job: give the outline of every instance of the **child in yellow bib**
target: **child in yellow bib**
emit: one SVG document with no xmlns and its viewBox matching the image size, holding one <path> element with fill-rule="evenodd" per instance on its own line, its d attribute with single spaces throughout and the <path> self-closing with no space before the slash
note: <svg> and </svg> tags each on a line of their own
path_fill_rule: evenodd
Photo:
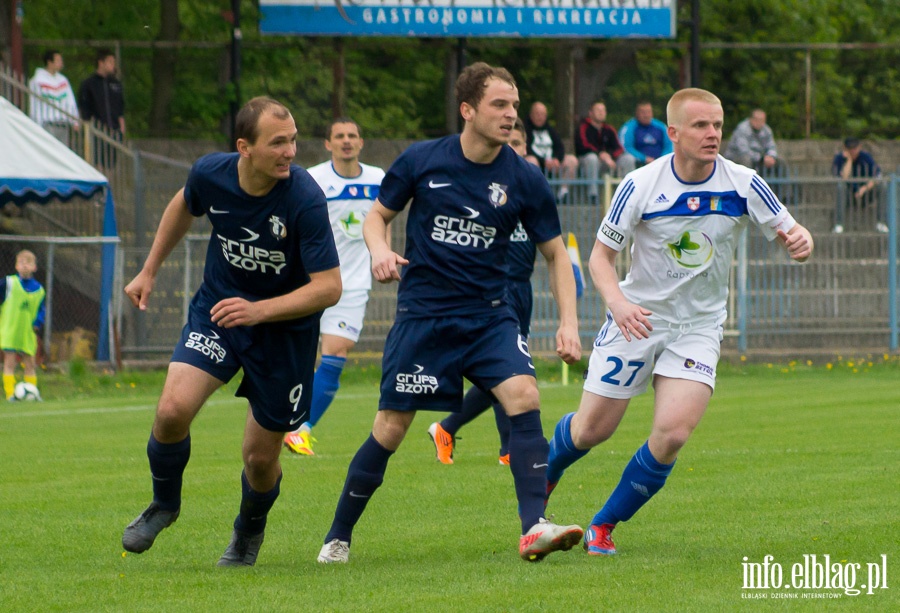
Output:
<svg viewBox="0 0 900 613">
<path fill-rule="evenodd" d="M 3 386 L 7 400 L 14 400 L 15 371 L 20 355 L 24 365 L 24 381 L 36 385 L 37 381 L 35 362 L 35 356 L 37 348 L 37 332 L 43 323 L 45 314 L 44 298 L 46 291 L 33 277 L 37 269 L 36 255 L 28 250 L 22 250 L 17 254 L 15 268 L 17 274 L 8 276 L 0 281 L 0 294 L 4 298 L 0 309 L 0 347 L 4 353 Z"/>
</svg>

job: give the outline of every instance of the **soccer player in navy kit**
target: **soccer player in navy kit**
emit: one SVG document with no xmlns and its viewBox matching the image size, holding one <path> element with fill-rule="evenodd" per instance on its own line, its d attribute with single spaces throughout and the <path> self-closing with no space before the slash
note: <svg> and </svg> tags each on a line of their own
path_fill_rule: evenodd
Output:
<svg viewBox="0 0 900 613">
<path fill-rule="evenodd" d="M 459 429 L 480 415 L 493 404 L 495 419 L 501 443 L 499 457 L 499 464 L 509 465 L 509 453 L 508 448 L 510 425 L 508 416 L 501 405 L 486 392 L 473 385 L 465 395 L 460 412 L 450 414 L 440 422 L 435 422 L 429 426 L 429 435 L 434 443 L 438 462 L 451 465 L 455 444 L 455 436 Z M 534 269 L 537 249 L 520 222 L 511 236 L 507 255 L 508 275 L 508 300 L 518 321 L 520 332 L 525 339 L 529 337 L 533 303 L 533 293 L 531 279 Z M 525 157 L 527 150 L 524 124 L 521 119 L 517 119 L 508 144 L 520 157 Z"/>
<path fill-rule="evenodd" d="M 509 240 L 519 220 L 548 262 L 552 290 L 560 312 L 560 326 L 557 333 L 557 354 L 569 363 L 580 359 L 581 349 L 577 329 L 575 281 L 561 232 L 553 195 L 542 174 L 507 146 L 517 115 L 519 98 L 513 77 L 505 70 L 477 62 L 462 72 L 455 87 L 465 125 L 462 134 L 414 144 L 397 159 L 386 174 L 377 199 L 364 224 L 364 235 L 372 257 L 372 272 L 379 282 L 399 281 L 397 317 L 385 344 L 379 409 L 370 436 L 352 459 L 332 524 L 317 560 L 323 563 L 347 562 L 352 532 L 368 502 L 382 482 L 389 459 L 405 437 L 417 410 L 459 411 L 464 376 L 483 389 L 490 390 L 511 416 L 510 455 L 522 526 L 519 550 L 521 558 L 535 562 L 553 551 L 570 549 L 584 534 L 579 526 L 559 526 L 543 518 L 548 444 L 542 433 L 538 390 L 527 344 L 505 299 L 507 282 L 505 259 Z M 405 207 L 410 198 L 405 257 L 393 252 L 385 239 L 385 228 Z"/>
<path fill-rule="evenodd" d="M 627 175 L 617 189 L 611 206 L 601 224 L 590 259 L 590 273 L 608 308 L 606 322 L 595 340 L 578 412 L 566 415 L 556 424 L 547 471 L 550 495 L 567 468 L 614 434 L 632 398 L 643 393 L 652 382 L 655 391 L 654 414 L 650 435 L 626 465 L 620 481 L 586 530 L 584 548 L 590 555 L 611 555 L 618 552 L 610 535 L 619 522 L 627 521 L 665 485 L 678 455 L 706 411 L 714 389 L 726 311 L 728 283 L 736 241 L 750 221 L 770 240 L 778 240 L 792 260 L 805 262 L 815 247 L 809 231 L 798 223 L 755 171 L 719 156 L 724 113 L 719 98 L 704 89 L 688 88 L 676 92 L 667 104 L 668 136 L 674 144 L 674 151 Z M 633 261 L 625 280 L 620 283 L 615 269 L 616 256 L 628 246 Z"/>
<path fill-rule="evenodd" d="M 160 266 L 190 227 L 194 217 L 207 214 L 212 226 L 202 285 L 192 299 L 188 319 L 170 363 L 147 448 L 153 484 L 153 503 L 124 530 L 122 541 L 125 549 L 138 554 L 150 548 L 158 534 L 178 518 L 181 506 L 182 476 L 190 455 L 190 425 L 208 398 L 242 368 L 245 374 L 236 394 L 249 400 L 243 445 L 242 498 L 231 541 L 219 561 L 218 566 L 252 566 L 263 540 L 267 514 L 278 496 L 282 472 L 279 460 L 283 435 L 308 415 L 321 311 L 337 302 L 341 294 L 339 263 L 323 193 L 307 172 L 291 163 L 296 153 L 296 125 L 288 109 L 272 99 L 260 97 L 250 100 L 236 116 L 237 154 L 213 153 L 196 161 L 184 186 L 166 207 L 144 268 L 124 290 L 134 305 L 144 311 Z"/>
</svg>

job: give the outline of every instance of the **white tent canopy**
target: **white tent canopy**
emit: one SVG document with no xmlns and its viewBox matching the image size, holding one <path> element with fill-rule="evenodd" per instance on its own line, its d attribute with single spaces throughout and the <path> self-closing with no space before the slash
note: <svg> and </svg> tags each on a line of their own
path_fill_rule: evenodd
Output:
<svg viewBox="0 0 900 613">
<path fill-rule="evenodd" d="M 102 234 L 107 237 L 118 236 L 113 196 L 107 178 L 4 98 L 0 96 L 0 206 L 12 202 L 20 206 L 34 202 L 45 204 L 52 200 L 67 201 L 75 197 L 88 198 L 105 191 L 105 203 Z M 115 262 L 115 244 L 105 243 L 101 249 L 101 273 L 99 337 L 97 359 L 109 360 L 109 317 Z"/>
<path fill-rule="evenodd" d="M 5 98 L 0 97 L 0 205 L 11 201 L 21 205 L 30 202 L 46 202 L 52 199 L 67 200 L 75 196 L 89 197 L 109 186 L 106 177 L 33 121 Z"/>
</svg>

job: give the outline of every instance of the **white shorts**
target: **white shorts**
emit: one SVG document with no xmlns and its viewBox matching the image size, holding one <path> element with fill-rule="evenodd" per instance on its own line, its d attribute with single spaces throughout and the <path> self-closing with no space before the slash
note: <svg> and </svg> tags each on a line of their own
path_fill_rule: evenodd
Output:
<svg viewBox="0 0 900 613">
<path fill-rule="evenodd" d="M 358 290 L 348 290 L 343 292 L 338 303 L 328 308 L 323 312 L 320 323 L 320 333 L 342 337 L 358 342 L 363 325 L 366 307 L 370 291 L 363 289 Z"/>
<path fill-rule="evenodd" d="M 645 392 L 655 374 L 677 379 L 685 379 L 704 383 L 714 390 L 716 369 L 720 354 L 725 316 L 700 323 L 678 325 L 650 318 L 653 329 L 648 339 L 632 339 L 629 343 L 607 312 L 607 320 L 595 340 L 583 390 L 605 397 L 623 399 L 632 398 Z"/>
</svg>

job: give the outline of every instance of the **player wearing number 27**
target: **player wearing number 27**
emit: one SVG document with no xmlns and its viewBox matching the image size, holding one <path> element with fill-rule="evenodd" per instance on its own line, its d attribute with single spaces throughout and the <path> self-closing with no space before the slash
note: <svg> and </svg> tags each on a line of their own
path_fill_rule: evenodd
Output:
<svg viewBox="0 0 900 613">
<path fill-rule="evenodd" d="M 654 416 L 649 438 L 627 465 L 620 481 L 585 533 L 584 548 L 593 556 L 617 553 L 610 534 L 617 523 L 629 519 L 664 485 L 679 452 L 703 416 L 713 393 L 726 312 L 728 281 L 736 239 L 749 220 L 770 240 L 778 239 L 792 259 L 804 263 L 814 251 L 810 232 L 795 220 L 756 172 L 719 156 L 724 113 L 719 98 L 704 90 L 686 89 L 674 93 L 667 106 L 668 133 L 675 151 L 625 176 L 598 231 L 590 262 L 590 273 L 608 308 L 607 318 L 594 343 L 580 408 L 559 420 L 551 444 L 548 473 L 548 497 L 568 467 L 615 432 L 631 399 L 645 391 L 652 381 L 655 391 Z M 631 242 L 632 266 L 621 284 L 615 270 L 615 257 Z"/>
<path fill-rule="evenodd" d="M 306 171 L 292 164 L 296 151 L 296 125 L 288 109 L 272 99 L 259 97 L 249 100 L 236 116 L 237 153 L 213 153 L 195 162 L 184 186 L 168 204 L 143 269 L 124 290 L 136 307 L 145 310 L 159 267 L 191 226 L 192 218 L 206 214 L 212 226 L 202 284 L 191 301 L 187 322 L 172 356 L 147 447 L 153 486 L 153 502 L 125 529 L 122 540 L 125 549 L 138 554 L 150 548 L 159 533 L 178 518 L 181 507 L 182 478 L 191 450 L 190 425 L 208 398 L 243 368 L 244 375 L 236 394 L 249 400 L 243 443 L 242 497 L 231 542 L 218 562 L 220 566 L 253 566 L 262 543 L 268 512 L 279 495 L 282 472 L 279 460 L 284 433 L 291 430 L 308 415 L 322 310 L 336 303 L 341 293 L 339 262 L 323 193 Z"/>
<path fill-rule="evenodd" d="M 506 70 L 478 62 L 462 70 L 455 88 L 464 126 L 462 133 L 412 145 L 395 161 L 387 173 L 363 229 L 376 280 L 385 283 L 399 280 L 397 316 L 385 343 L 379 408 L 371 434 L 352 459 L 332 524 L 317 560 L 323 563 L 347 563 L 352 531 L 383 479 L 389 459 L 403 441 L 417 410 L 460 411 L 464 376 L 485 391 L 493 393 L 510 417 L 509 453 L 522 526 L 519 553 L 524 560 L 538 561 L 552 551 L 570 549 L 584 534 L 580 527 L 553 524 L 543 518 L 548 444 L 543 435 L 534 366 L 507 299 L 508 271 L 506 259 L 510 238 L 519 221 L 547 260 L 552 290 L 559 309 L 561 323 L 556 334 L 558 356 L 570 363 L 580 358 L 581 349 L 577 329 L 575 280 L 561 232 L 553 195 L 542 174 L 507 146 L 516 121 L 519 96 L 513 77 Z M 409 203 L 405 256 L 394 252 L 385 239 L 385 228 Z"/>
</svg>

